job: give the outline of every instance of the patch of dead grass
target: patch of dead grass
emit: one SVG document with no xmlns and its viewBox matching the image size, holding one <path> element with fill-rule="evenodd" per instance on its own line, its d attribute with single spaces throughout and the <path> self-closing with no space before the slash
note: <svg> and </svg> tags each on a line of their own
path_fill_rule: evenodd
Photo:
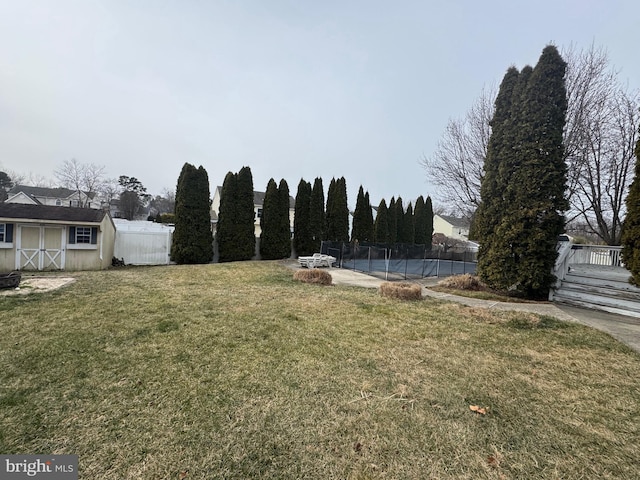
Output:
<svg viewBox="0 0 640 480">
<path fill-rule="evenodd" d="M 422 299 L 422 287 L 418 284 L 403 282 L 385 282 L 380 285 L 379 289 L 381 296 L 403 300 L 411 300 L 413 301 Z"/>
<path fill-rule="evenodd" d="M 313 269 L 302 269 L 296 270 L 293 276 L 294 280 L 296 280 L 305 283 L 325 285 L 332 285 L 332 279 L 331 274 L 324 270 L 312 268 Z"/>
</svg>

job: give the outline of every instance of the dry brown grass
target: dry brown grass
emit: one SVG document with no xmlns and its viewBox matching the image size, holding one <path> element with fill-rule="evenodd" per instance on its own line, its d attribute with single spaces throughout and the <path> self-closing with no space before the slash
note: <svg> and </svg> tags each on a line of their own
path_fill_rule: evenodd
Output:
<svg viewBox="0 0 640 480">
<path fill-rule="evenodd" d="M 326 271 L 318 269 L 299 269 L 294 274 L 294 279 L 301 282 L 314 284 L 327 285 L 332 285 L 332 278 L 331 274 Z"/>
<path fill-rule="evenodd" d="M 422 300 L 422 287 L 418 284 L 399 282 L 386 282 L 380 285 L 380 293 L 382 296 L 404 300 Z"/>
<path fill-rule="evenodd" d="M 310 479 L 384 480 L 389 479 L 634 479 L 638 478 L 640 356 L 605 334 L 577 324 L 515 312 L 480 309 L 428 299 L 418 302 L 401 302 L 382 297 L 376 289 L 349 287 L 318 288 L 293 280 L 292 271 L 274 261 L 114 269 L 109 271 L 75 273 L 76 283 L 44 294 L 0 298 L 0 453 L 45 452 L 80 455 L 80 479 L 176 480 L 188 471 L 185 480 Z M 486 415 L 470 409 L 471 405 L 486 409 Z"/>
<path fill-rule="evenodd" d="M 476 275 L 468 274 L 464 274 L 462 275 L 455 275 L 444 279 L 438 284 L 441 286 L 458 290 L 477 291 L 484 291 L 489 289 Z"/>
</svg>

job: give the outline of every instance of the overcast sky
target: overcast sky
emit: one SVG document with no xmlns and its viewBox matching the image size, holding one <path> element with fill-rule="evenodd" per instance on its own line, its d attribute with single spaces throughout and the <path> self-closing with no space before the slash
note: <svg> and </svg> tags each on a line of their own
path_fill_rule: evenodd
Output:
<svg viewBox="0 0 640 480">
<path fill-rule="evenodd" d="M 286 178 L 293 196 L 301 177 L 308 181 L 321 176 L 326 189 L 332 177 L 345 176 L 352 209 L 360 185 L 370 192 L 372 204 L 396 195 L 408 200 L 436 193 L 418 161 L 432 154 L 448 120 L 463 116 L 484 87 L 499 83 L 509 66 L 534 65 L 546 44 L 587 48 L 592 44 L 607 48 L 611 61 L 633 88 L 640 86 L 640 2 L 636 0 L 541 0 L 529 2 L 511 0 L 383 1 L 185 0 L 109 1 L 79 0 L 5 0 L 0 2 L 0 169 L 53 177 L 53 170 L 67 159 L 107 166 L 109 176 L 137 176 L 153 195 L 174 187 L 184 161 L 207 168 L 212 188 L 221 184 L 226 173 L 250 165 L 256 190 L 264 190 L 269 178 Z"/>
</svg>

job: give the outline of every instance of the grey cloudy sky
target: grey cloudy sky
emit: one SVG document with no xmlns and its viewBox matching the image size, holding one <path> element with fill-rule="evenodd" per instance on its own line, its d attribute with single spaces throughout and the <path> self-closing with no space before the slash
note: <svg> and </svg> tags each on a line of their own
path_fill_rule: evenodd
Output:
<svg viewBox="0 0 640 480">
<path fill-rule="evenodd" d="M 427 182 L 419 159 L 432 154 L 449 118 L 462 117 L 485 85 L 498 84 L 509 65 L 535 64 L 545 44 L 586 48 L 593 44 L 607 48 L 611 60 L 632 87 L 639 87 L 640 3 L 636 0 L 543 0 L 527 2 L 513 0 L 383 1 L 240 0 L 236 1 L 5 0 L 0 3 L 0 169 L 39 174 L 52 178 L 54 168 L 69 159 L 106 166 L 110 176 L 136 176 L 154 195 L 174 186 L 184 161 L 206 167 L 212 186 L 221 184 L 226 173 L 250 165 L 256 190 L 264 190 L 270 177 L 286 179 L 294 196 L 300 177 L 310 181 L 320 175 L 326 187 L 332 177 L 346 176 L 350 207 L 361 184 L 370 192 L 372 203 L 400 195 L 405 201 L 436 192 Z"/>
</svg>

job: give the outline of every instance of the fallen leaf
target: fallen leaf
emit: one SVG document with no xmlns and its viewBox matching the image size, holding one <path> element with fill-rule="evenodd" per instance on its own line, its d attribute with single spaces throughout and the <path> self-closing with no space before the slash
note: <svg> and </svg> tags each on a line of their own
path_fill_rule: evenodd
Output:
<svg viewBox="0 0 640 480">
<path fill-rule="evenodd" d="M 184 470 L 186 471 L 181 471 L 178 478 L 180 479 L 178 480 L 184 480 L 188 475 L 188 470 Z"/>
<path fill-rule="evenodd" d="M 361 450 L 362 446 L 360 442 L 356 442 L 353 446 L 354 450 L 357 452 L 359 452 Z"/>
<path fill-rule="evenodd" d="M 476 412 L 476 413 L 484 415 L 487 413 L 487 409 L 486 408 L 475 405 L 470 405 L 469 407 L 472 412 Z"/>
<path fill-rule="evenodd" d="M 489 465 L 490 466 L 494 468 L 498 468 L 499 467 L 499 463 L 498 459 L 494 456 L 493 455 L 489 455 L 487 458 L 487 462 Z"/>
</svg>

